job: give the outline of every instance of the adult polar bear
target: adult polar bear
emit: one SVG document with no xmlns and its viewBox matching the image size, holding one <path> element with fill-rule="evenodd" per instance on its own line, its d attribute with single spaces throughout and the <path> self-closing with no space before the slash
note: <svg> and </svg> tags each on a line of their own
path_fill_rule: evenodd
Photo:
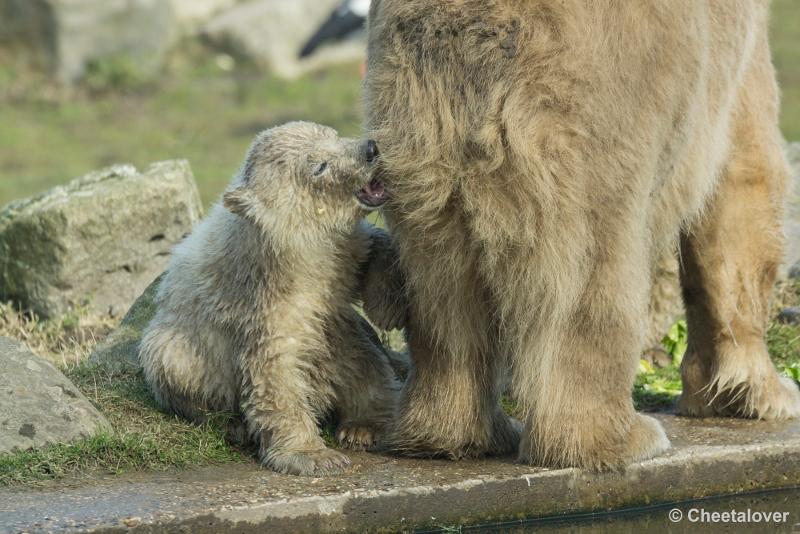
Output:
<svg viewBox="0 0 800 534">
<path fill-rule="evenodd" d="M 792 382 L 778 375 L 767 354 L 764 338 L 771 289 L 781 255 L 780 211 L 787 173 L 777 126 L 778 97 L 767 43 L 767 0 L 592 0 L 374 0 L 371 11 L 366 99 L 368 126 L 381 147 L 383 165 L 394 196 L 386 212 L 398 243 L 411 294 L 410 345 L 415 365 L 400 406 L 393 445 L 409 453 L 463 455 L 509 451 L 516 446 L 517 430 L 497 405 L 507 368 L 524 415 L 520 459 L 542 465 L 606 468 L 653 456 L 670 445 L 658 421 L 635 412 L 630 394 L 644 333 L 654 260 L 680 235 L 683 289 L 690 330 L 689 349 L 682 367 L 684 393 L 678 405 L 681 413 L 699 416 L 722 414 L 778 419 L 800 415 L 800 393 Z"/>
</svg>

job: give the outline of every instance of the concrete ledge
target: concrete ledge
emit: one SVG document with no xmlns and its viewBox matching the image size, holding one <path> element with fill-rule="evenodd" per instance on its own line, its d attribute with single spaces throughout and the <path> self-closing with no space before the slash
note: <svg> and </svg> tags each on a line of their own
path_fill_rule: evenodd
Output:
<svg viewBox="0 0 800 534">
<path fill-rule="evenodd" d="M 314 479 L 283 476 L 262 470 L 253 464 L 75 482 L 46 489 L 0 489 L 0 532 L 98 531 L 159 532 L 351 532 L 404 530 L 441 525 L 459 525 L 548 516 L 587 511 L 601 511 L 756 490 L 800 486 L 800 422 L 782 423 L 716 419 L 698 420 L 659 414 L 674 447 L 665 455 L 627 468 L 624 472 L 591 475 L 574 469 L 546 470 L 515 464 L 510 459 L 452 462 L 441 460 L 409 460 L 364 453 L 351 454 L 354 464 L 349 472 L 339 477 Z"/>
</svg>

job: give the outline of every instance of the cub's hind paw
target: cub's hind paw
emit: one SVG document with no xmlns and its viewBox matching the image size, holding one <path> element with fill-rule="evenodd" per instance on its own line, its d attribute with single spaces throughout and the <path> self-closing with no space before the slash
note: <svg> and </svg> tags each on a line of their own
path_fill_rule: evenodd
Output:
<svg viewBox="0 0 800 534">
<path fill-rule="evenodd" d="M 521 423 L 517 420 L 507 415 L 500 410 L 493 420 L 492 439 L 487 453 L 496 456 L 503 456 L 508 454 L 517 453 L 523 428 Z"/>
<path fill-rule="evenodd" d="M 374 425 L 354 423 L 344 423 L 339 426 L 336 432 L 337 441 L 345 448 L 353 450 L 366 450 L 371 448 L 377 444 L 377 432 Z"/>
<path fill-rule="evenodd" d="M 280 473 L 304 476 L 317 476 L 341 473 L 350 465 L 351 461 L 346 455 L 331 449 L 323 448 L 323 449 L 303 451 L 268 450 L 262 459 L 262 464 Z"/>
</svg>

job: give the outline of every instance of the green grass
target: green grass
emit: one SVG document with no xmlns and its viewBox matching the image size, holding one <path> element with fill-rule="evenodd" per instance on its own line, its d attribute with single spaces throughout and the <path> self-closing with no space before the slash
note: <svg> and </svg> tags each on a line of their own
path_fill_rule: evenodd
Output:
<svg viewBox="0 0 800 534">
<path fill-rule="evenodd" d="M 800 141 L 800 22 L 800 0 L 772 0 L 771 41 L 773 60 L 777 70 L 779 84 L 782 92 L 781 127 L 786 138 L 793 141 Z"/>
<path fill-rule="evenodd" d="M 675 365 L 659 368 L 653 366 L 642 360 L 639 369 L 634 385 L 633 394 L 634 404 L 637 410 L 646 411 L 657 411 L 671 408 L 681 391 L 681 384 L 679 368 Z"/>
<path fill-rule="evenodd" d="M 66 477 L 84 477 L 104 473 L 116 474 L 133 470 L 158 470 L 241 461 L 253 456 L 252 451 L 244 451 L 226 442 L 223 430 L 228 416 L 216 413 L 206 425 L 197 426 L 159 410 L 140 372 L 126 371 L 111 371 L 83 363 L 95 346 L 115 325 L 110 320 L 93 317 L 84 309 L 77 309 L 63 316 L 46 320 L 20 312 L 12 304 L 0 304 L 0 335 L 22 340 L 38 354 L 57 364 L 89 400 L 104 414 L 114 430 L 72 443 L 19 452 L 0 454 L 0 485 L 29 485 Z"/>
<path fill-rule="evenodd" d="M 190 429 L 176 446 L 165 447 L 161 440 L 148 435 L 126 432 L 118 435 L 105 433 L 73 443 L 0 456 L 0 485 L 34 485 L 38 482 L 69 477 L 94 475 L 99 472 L 118 474 L 137 469 L 159 470 L 171 467 L 183 467 L 231 461 L 241 458 L 230 451 L 221 435 L 201 428 Z"/>
<path fill-rule="evenodd" d="M 31 195 L 100 167 L 120 162 L 129 162 L 141 168 L 154 161 L 183 157 L 190 161 L 205 204 L 214 200 L 235 173 L 253 136 L 261 129 L 291 120 L 312 120 L 334 126 L 344 135 L 359 135 L 361 125 L 359 68 L 357 64 L 342 65 L 290 82 L 259 74 L 245 67 L 231 72 L 223 71 L 213 59 L 198 52 L 170 67 L 160 83 L 148 85 L 138 81 L 133 91 L 98 91 L 85 89 L 71 95 L 51 97 L 36 89 L 6 98 L 0 128 L 0 206 L 14 199 Z M 95 85 L 126 83 L 120 67 L 110 66 L 100 71 L 101 80 Z M 13 71 L 5 77 L 15 79 Z M 3 79 L 0 74 L 0 94 Z"/>
<path fill-rule="evenodd" d="M 4 97 L 0 136 L 0 206 L 16 198 L 28 196 L 95 169 L 117 162 L 129 162 L 141 167 L 159 159 L 188 158 L 195 173 L 205 203 L 213 201 L 236 170 L 253 135 L 262 128 L 295 119 L 307 119 L 331 125 L 345 135 L 359 135 L 361 123 L 360 86 L 358 64 L 339 66 L 289 82 L 258 73 L 244 65 L 229 70 L 230 57 L 216 58 L 194 42 L 181 46 L 182 54 L 174 57 L 160 78 L 145 80 L 120 57 L 91 66 L 84 89 L 68 94 L 39 86 L 16 69 L 14 61 L 0 61 L 0 99 Z M 773 0 L 772 46 L 783 96 L 782 128 L 787 138 L 800 141 L 800 24 L 800 3 L 796 0 Z"/>
</svg>

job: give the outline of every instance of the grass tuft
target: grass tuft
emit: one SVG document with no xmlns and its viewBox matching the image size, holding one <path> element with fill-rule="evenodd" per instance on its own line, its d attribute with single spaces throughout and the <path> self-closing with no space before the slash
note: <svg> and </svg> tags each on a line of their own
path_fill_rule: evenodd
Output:
<svg viewBox="0 0 800 534">
<path fill-rule="evenodd" d="M 45 320 L 32 313 L 20 311 L 12 302 L 0 303 L 0 335 L 22 341 L 34 352 L 61 367 L 72 365 L 86 359 L 99 340 L 104 338 L 116 326 L 116 321 L 106 317 L 92 317 L 85 307 L 77 308 L 60 317 Z"/>
<path fill-rule="evenodd" d="M 119 474 L 130 470 L 162 470 L 169 467 L 179 468 L 201 464 L 221 463 L 240 459 L 231 454 L 221 434 L 198 427 L 184 435 L 178 447 L 165 447 L 162 441 L 150 435 L 127 432 L 120 434 L 103 433 L 71 444 L 64 444 L 10 454 L 0 455 L 0 485 L 34 485 L 38 482 L 97 473 Z"/>
</svg>

